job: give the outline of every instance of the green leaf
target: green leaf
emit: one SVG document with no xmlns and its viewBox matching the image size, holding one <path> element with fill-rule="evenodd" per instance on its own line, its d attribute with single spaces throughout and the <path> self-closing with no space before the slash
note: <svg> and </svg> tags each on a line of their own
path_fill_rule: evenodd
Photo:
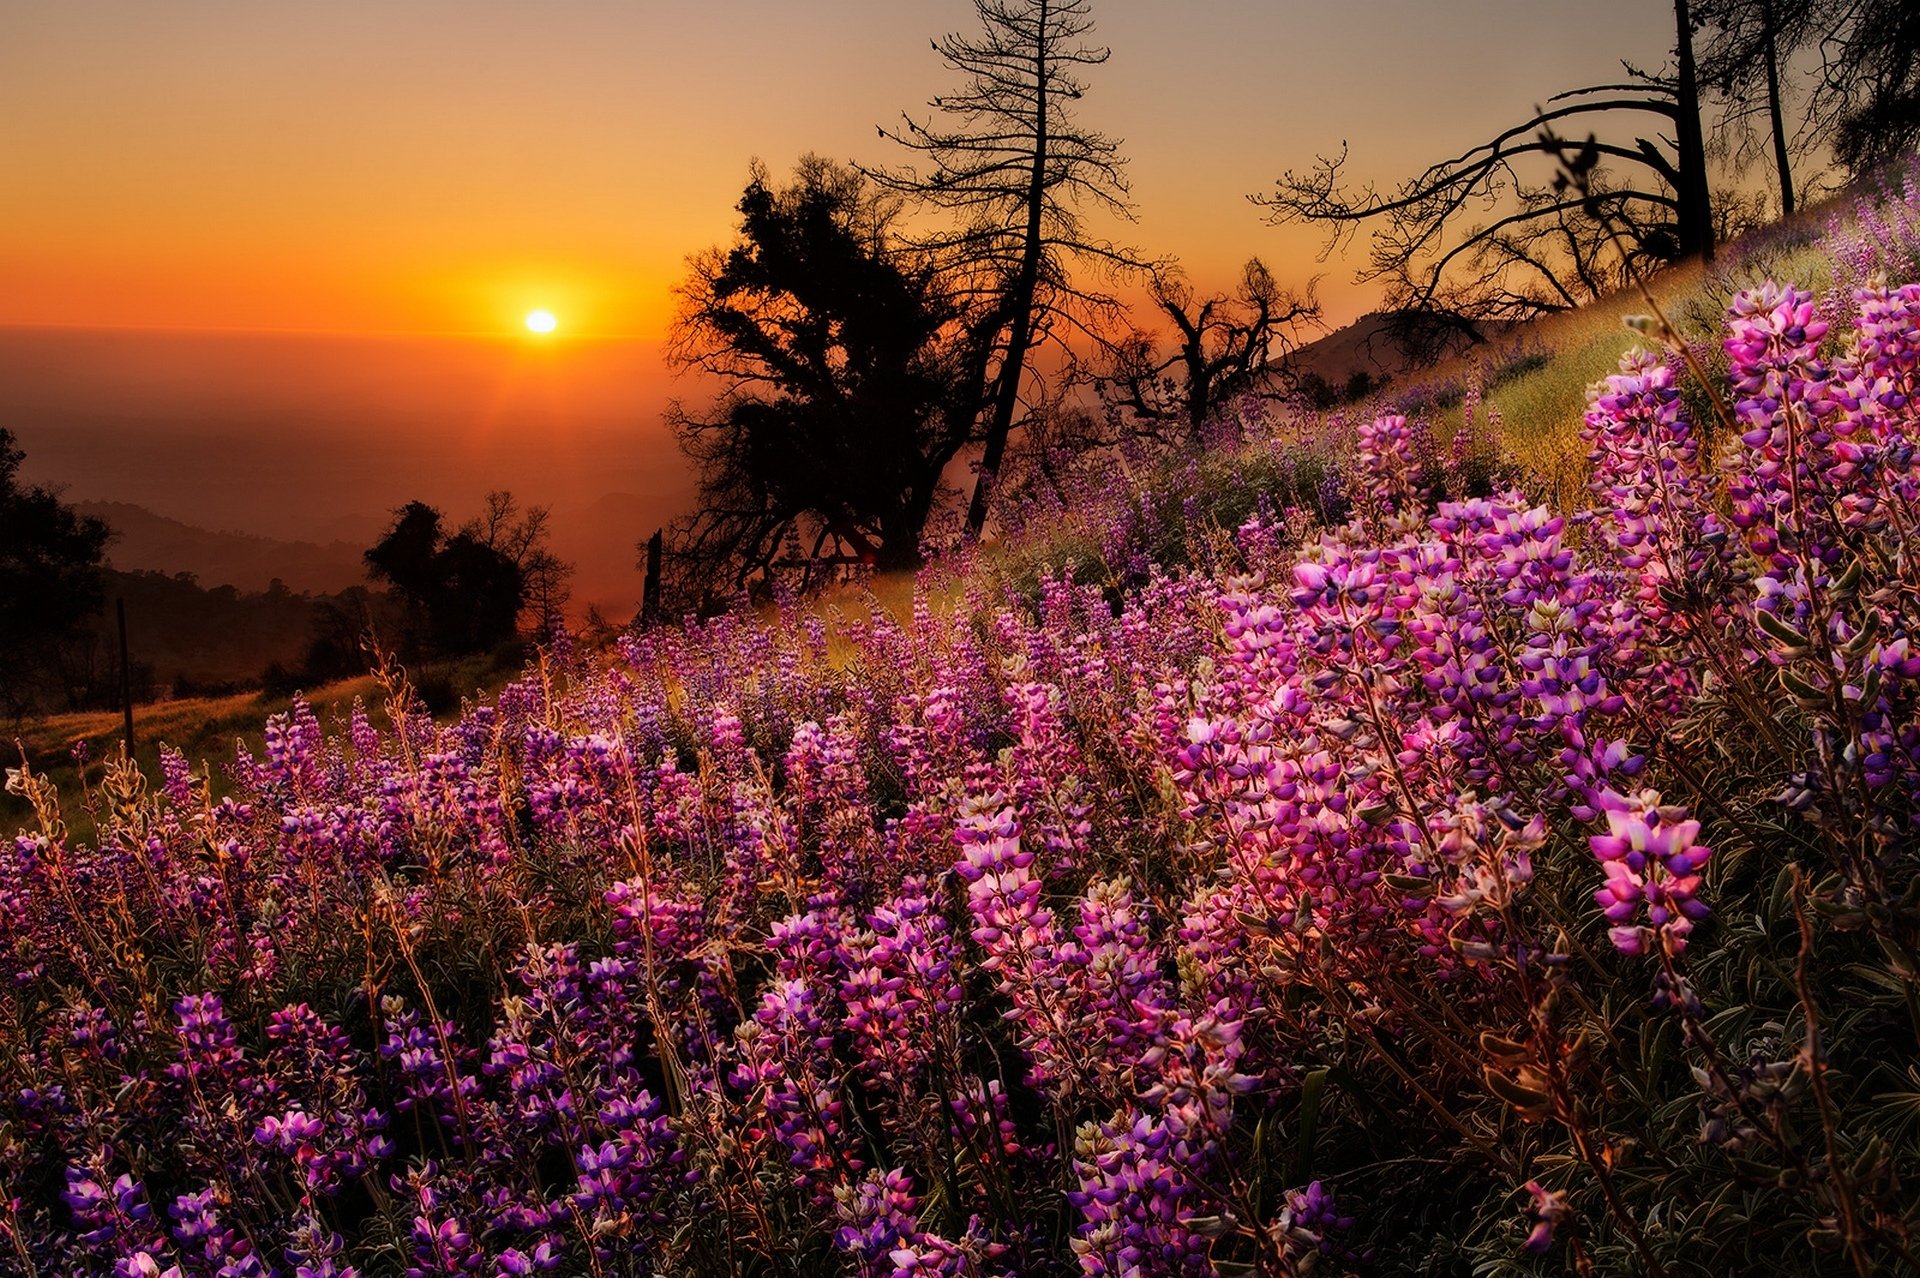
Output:
<svg viewBox="0 0 1920 1278">
<path fill-rule="evenodd" d="M 1782 645 L 1791 648 L 1804 648 L 1807 644 L 1807 637 L 1792 626 L 1771 613 L 1759 610 L 1754 615 L 1759 627 Z"/>
<path fill-rule="evenodd" d="M 1294 1183 L 1306 1184 L 1311 1178 L 1311 1171 L 1322 1097 L 1329 1072 L 1325 1067 L 1308 1072 L 1302 1081 L 1300 1121 Z"/>
</svg>

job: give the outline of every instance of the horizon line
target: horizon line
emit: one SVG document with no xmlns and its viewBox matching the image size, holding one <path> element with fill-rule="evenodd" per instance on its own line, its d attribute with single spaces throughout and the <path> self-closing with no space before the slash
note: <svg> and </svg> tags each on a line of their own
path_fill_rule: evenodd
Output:
<svg viewBox="0 0 1920 1278">
<path fill-rule="evenodd" d="M 0 330 L 101 332 L 169 334 L 284 335 L 381 338 L 473 338 L 525 344 L 552 344 L 576 341 L 656 343 L 662 339 L 634 333 L 567 332 L 529 337 L 509 329 L 420 330 L 416 329 L 350 329 L 280 326 L 202 325 L 166 325 L 0 320 Z"/>
</svg>

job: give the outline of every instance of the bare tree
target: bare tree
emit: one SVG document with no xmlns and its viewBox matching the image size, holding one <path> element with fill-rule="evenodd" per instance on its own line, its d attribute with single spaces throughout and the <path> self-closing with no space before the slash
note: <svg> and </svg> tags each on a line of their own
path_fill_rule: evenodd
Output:
<svg viewBox="0 0 1920 1278">
<path fill-rule="evenodd" d="M 1404 336 L 1458 335 L 1480 341 L 1484 324 L 1570 308 L 1620 283 L 1629 265 L 1713 253 L 1715 242 L 1688 0 L 1675 0 L 1676 66 L 1671 76 L 1656 77 L 1629 67 L 1626 82 L 1584 87 L 1556 95 L 1528 118 L 1451 158 L 1435 163 L 1388 194 L 1369 184 L 1352 191 L 1341 181 L 1346 149 L 1302 173 L 1287 171 L 1271 193 L 1251 197 L 1275 222 L 1304 221 L 1329 227 L 1329 253 L 1366 225 L 1376 228 L 1369 258 L 1358 279 L 1385 283 L 1387 309 L 1409 317 Z M 1589 195 L 1575 199 L 1551 186 L 1557 144 L 1548 136 L 1572 122 L 1611 133 L 1594 141 L 1595 152 L 1622 176 L 1595 176 Z M 1463 226 L 1478 210 L 1493 209 L 1491 219 Z M 1641 263 L 1620 260 L 1619 244 Z M 1626 235 L 1608 234 L 1608 219 Z"/>
<path fill-rule="evenodd" d="M 511 561 L 520 573 L 522 605 L 537 638 L 545 640 L 557 632 L 564 620 L 565 607 L 570 600 L 574 566 L 553 553 L 549 545 L 551 509 L 542 505 L 522 508 L 509 490 L 492 490 L 485 495 L 483 512 L 460 529 L 475 541 Z"/>
<path fill-rule="evenodd" d="M 1738 162 L 1744 162 L 1762 138 L 1769 145 L 1782 215 L 1792 215 L 1798 200 L 1793 171 L 1794 132 L 1786 126 L 1788 65 L 1795 55 L 1819 43 L 1832 5 L 1829 0 L 1701 0 L 1696 13 L 1705 37 L 1700 50 L 1701 82 L 1722 106 L 1714 129 L 1715 139 Z M 1831 95 L 1809 95 L 1808 114 L 1832 116 Z"/>
<path fill-rule="evenodd" d="M 483 512 L 461 529 L 487 547 L 504 555 L 524 569 L 530 556 L 544 546 L 548 537 L 551 511 L 549 507 L 535 506 L 522 508 L 512 493 L 506 490 L 494 490 L 485 494 Z"/>
<path fill-rule="evenodd" d="M 1299 345 L 1304 330 L 1319 323 L 1320 307 L 1311 284 L 1301 292 L 1282 288 L 1258 257 L 1246 262 L 1236 289 L 1199 299 L 1186 277 L 1174 267 L 1156 271 L 1150 288 L 1154 305 L 1172 327 L 1172 348 L 1164 356 L 1155 336 L 1135 330 L 1111 345 L 1106 373 L 1096 384 L 1104 399 L 1152 431 L 1177 422 L 1185 438 L 1193 439 L 1222 402 L 1252 388 L 1280 369 L 1286 355 Z"/>
<path fill-rule="evenodd" d="M 1029 387 L 1032 353 L 1046 341 L 1063 341 L 1072 330 L 1106 329 L 1119 312 L 1112 297 L 1073 279 L 1071 265 L 1126 272 L 1142 265 L 1131 253 L 1089 233 L 1082 218 L 1087 209 L 1130 220 L 1131 210 L 1118 142 L 1076 123 L 1072 108 L 1086 90 L 1080 75 L 1107 60 L 1110 51 L 1083 42 L 1093 25 L 1088 0 L 974 0 L 982 31 L 975 36 L 947 35 L 933 44 L 950 68 L 965 77 L 961 90 L 931 100 L 938 122 L 904 117 L 900 128 L 878 131 L 918 157 L 904 167 L 867 170 L 878 182 L 954 217 L 952 228 L 924 238 L 951 278 L 950 293 L 967 307 L 971 359 L 966 382 L 984 419 L 982 465 L 968 508 L 967 529 L 977 536 L 987 516 L 992 484 Z"/>
<path fill-rule="evenodd" d="M 1715 139 L 1737 163 L 1752 158 L 1762 139 L 1770 143 L 1783 212 L 1791 212 L 1804 195 L 1792 172 L 1795 162 L 1819 176 L 1834 160 L 1854 177 L 1866 175 L 1920 145 L 1920 9 L 1909 0 L 1697 0 L 1704 37 L 1701 60 L 1702 81 L 1723 105 Z"/>
</svg>

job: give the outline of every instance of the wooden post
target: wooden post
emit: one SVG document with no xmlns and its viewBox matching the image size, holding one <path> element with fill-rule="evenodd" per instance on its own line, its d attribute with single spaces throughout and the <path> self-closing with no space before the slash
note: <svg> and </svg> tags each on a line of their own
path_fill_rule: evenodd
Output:
<svg viewBox="0 0 1920 1278">
<path fill-rule="evenodd" d="M 131 682 L 124 598 L 116 597 L 116 604 L 120 658 L 120 695 L 123 710 L 125 747 L 129 759 L 134 755 L 135 747 Z"/>
<path fill-rule="evenodd" d="M 661 614 L 660 583 L 663 549 L 663 529 L 657 529 L 647 542 L 646 565 L 640 623 L 643 629 L 658 624 L 662 619 Z"/>
</svg>

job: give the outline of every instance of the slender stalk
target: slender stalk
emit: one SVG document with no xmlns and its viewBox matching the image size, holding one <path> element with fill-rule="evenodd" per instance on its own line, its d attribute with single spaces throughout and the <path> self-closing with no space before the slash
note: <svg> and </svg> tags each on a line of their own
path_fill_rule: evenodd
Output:
<svg viewBox="0 0 1920 1278">
<path fill-rule="evenodd" d="M 1843 1163 L 1838 1143 L 1836 1114 L 1826 1077 L 1826 1059 L 1820 1043 L 1817 1006 L 1812 988 L 1810 972 L 1814 941 L 1812 923 L 1805 904 L 1806 887 L 1803 873 L 1798 866 L 1793 867 L 1792 899 L 1799 935 L 1799 947 L 1795 968 L 1795 986 L 1806 1028 L 1804 1051 L 1812 1090 L 1819 1113 L 1826 1158 L 1826 1173 L 1833 1183 L 1844 1243 L 1859 1278 L 1870 1278 L 1875 1268 L 1863 1244 L 1860 1211 L 1852 1181 Z"/>
</svg>

